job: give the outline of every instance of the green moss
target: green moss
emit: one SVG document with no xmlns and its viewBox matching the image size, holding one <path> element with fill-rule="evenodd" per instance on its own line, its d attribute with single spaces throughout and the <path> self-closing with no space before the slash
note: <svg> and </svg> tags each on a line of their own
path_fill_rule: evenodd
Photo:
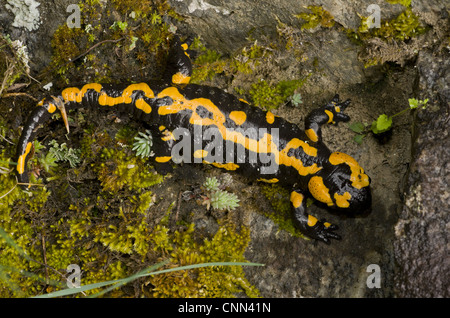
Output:
<svg viewBox="0 0 450 318">
<path fill-rule="evenodd" d="M 42 252 L 40 241 L 37 237 L 37 233 L 42 233 L 42 216 L 40 214 L 47 202 L 50 192 L 44 187 L 36 187 L 25 192 L 21 190 L 18 186 L 12 170 L 10 172 L 0 173 L 0 227 L 8 237 L 14 241 L 17 247 L 13 246 L 4 238 L 0 237 L 0 297 L 25 297 L 32 293 L 37 293 L 39 289 L 35 283 L 36 279 L 32 275 L 37 276 L 33 273 L 39 273 L 42 268 L 38 263 L 29 261 L 29 259 L 35 259 L 42 262 Z M 0 162 L 4 163 L 11 162 L 11 158 L 5 154 L 11 151 L 8 147 L 0 151 Z"/>
<path fill-rule="evenodd" d="M 29 70 L 28 63 L 28 56 L 26 51 L 26 47 L 19 41 L 12 42 L 8 35 L 4 35 L 0 34 L 0 80 L 0 97 L 6 92 L 8 88 L 12 86 L 16 81 L 25 76 L 28 75 Z"/>
<path fill-rule="evenodd" d="M 255 105 L 267 110 L 275 109 L 282 105 L 286 100 L 294 94 L 296 90 L 300 88 L 305 82 L 307 78 L 304 79 L 281 81 L 274 85 L 270 85 L 269 83 L 264 80 L 259 81 L 253 84 L 252 85 L 249 93 Z"/>
<path fill-rule="evenodd" d="M 382 21 L 380 28 L 374 28 L 369 32 L 371 36 L 378 37 L 385 40 L 392 39 L 404 41 L 425 32 L 425 28 L 421 24 L 418 18 L 412 11 L 409 7 L 395 18 L 389 21 Z"/>
<path fill-rule="evenodd" d="M 257 40 L 249 47 L 244 47 L 240 53 L 232 58 L 230 62 L 230 72 L 238 72 L 246 74 L 252 74 L 255 69 L 259 66 L 263 60 L 271 55 L 270 51 L 262 46 L 258 45 Z"/>
<path fill-rule="evenodd" d="M 0 227 L 4 229 L 24 252 L 20 252 L 0 238 L 0 297 L 27 297 L 65 288 L 66 267 L 71 264 L 78 264 L 82 270 L 81 284 L 86 284 L 126 277 L 149 265 L 157 263 L 162 259 L 170 259 L 170 266 L 190 264 L 194 261 L 245 261 L 243 254 L 249 241 L 249 230 L 245 227 L 238 231 L 233 224 L 221 224 L 216 234 L 205 237 L 187 220 L 182 224 L 168 226 L 173 204 L 168 208 L 160 190 L 153 186 L 162 182 L 163 178 L 152 170 L 147 161 L 136 156 L 132 150 L 133 138 L 137 133 L 136 129 L 124 127 L 112 138 L 110 131 L 118 127 L 108 127 L 108 133 L 85 121 L 80 110 L 76 122 L 83 130 L 77 129 L 63 150 L 61 146 L 62 139 L 58 139 L 52 152 L 37 149 L 30 166 L 36 173 L 42 165 L 37 158 L 43 155 L 49 170 L 54 158 L 45 158 L 49 153 L 69 155 L 69 149 L 81 149 L 76 155 L 76 167 L 52 170 L 53 182 L 46 178 L 47 187 L 34 186 L 25 192 L 18 187 L 12 169 L 0 169 Z M 156 61 L 164 62 L 171 33 L 164 17 L 176 15 L 164 1 L 91 1 L 80 1 L 82 27 L 71 29 L 64 25 L 58 28 L 52 39 L 53 58 L 47 74 L 51 81 L 63 81 L 54 85 L 55 89 L 70 82 L 126 80 L 149 65 L 155 65 L 155 72 L 159 71 Z M 157 279 L 152 277 L 141 279 L 130 286 L 107 293 L 112 297 L 135 296 L 232 296 L 240 292 L 254 297 L 259 293 L 245 278 L 242 268 L 235 266 L 184 271 L 181 275 L 173 273 Z M 222 58 L 216 53 L 206 50 L 201 63 L 217 63 L 215 72 L 221 72 Z M 14 150 L 14 145 L 0 149 L 0 162 L 10 162 Z M 252 58 L 257 56 L 257 48 L 245 53 Z M 10 126 L 0 130 L 3 135 L 11 131 Z M 43 179 L 36 180 L 31 172 L 32 183 L 42 183 Z M 41 176 L 49 177 L 42 169 Z M 122 58 L 118 64 L 116 53 Z M 131 71 L 124 75 L 123 68 Z M 172 281 L 181 282 L 173 287 Z"/>
<path fill-rule="evenodd" d="M 282 94 L 281 89 L 278 85 L 270 85 L 266 80 L 262 80 L 253 84 L 249 93 L 254 103 L 254 104 L 267 110 L 274 109 L 278 108 L 284 101 Z"/>
<path fill-rule="evenodd" d="M 284 230 L 288 232 L 293 236 L 305 238 L 303 234 L 297 229 L 292 221 L 291 214 L 291 209 L 289 197 L 289 191 L 282 187 L 278 185 L 274 184 L 261 184 L 261 190 L 262 192 L 270 202 L 274 211 L 265 213 L 265 215 L 275 222 L 279 226 L 281 230 Z"/>
<path fill-rule="evenodd" d="M 398 42 L 396 43 L 403 42 L 426 32 L 426 28 L 422 24 L 417 16 L 411 10 L 410 6 L 407 6 L 406 9 L 393 19 L 380 21 L 380 28 L 371 27 L 372 20 L 368 17 L 361 17 L 361 23 L 357 30 L 347 29 L 346 32 L 350 39 L 354 41 L 355 43 L 363 46 L 368 45 L 370 39 L 375 37 L 387 42 L 387 43 Z M 365 57 L 363 54 L 360 58 L 364 63 L 365 67 L 368 67 L 380 64 L 383 60 L 381 56 L 371 56 Z M 408 1 L 399 1 L 395 3 L 400 3 L 404 5 L 408 5 Z"/>
<path fill-rule="evenodd" d="M 150 279 L 148 282 L 155 286 L 153 293 L 153 297 L 233 297 L 237 293 L 245 292 L 248 297 L 255 297 L 259 296 L 259 292 L 246 280 L 241 266 L 221 266 L 219 267 L 212 267 L 200 268 L 187 271 L 169 273 L 156 276 Z M 249 242 L 249 230 L 243 227 L 239 234 L 233 225 L 222 225 L 213 237 L 199 242 L 194 239 L 195 226 L 191 223 L 185 231 L 181 232 L 175 232 L 173 236 L 173 250 L 171 251 L 172 267 L 206 262 L 227 261 L 239 262 L 240 261 L 245 261 L 243 254 Z"/>
<path fill-rule="evenodd" d="M 411 8 L 408 7 L 396 17 L 390 20 L 381 21 L 379 28 L 369 28 L 369 17 L 361 17 L 361 23 L 359 27 L 356 31 L 351 29 L 347 30 L 348 36 L 352 39 L 359 41 L 359 43 L 363 43 L 373 37 L 377 37 L 385 41 L 395 40 L 396 41 L 403 41 L 424 33 L 426 28 L 421 23 L 418 17 L 412 12 Z"/>
<path fill-rule="evenodd" d="M 410 7 L 411 5 L 411 0 L 387 0 L 385 1 L 391 4 L 400 4 L 404 6 L 405 7 Z"/>
<path fill-rule="evenodd" d="M 301 27 L 301 29 L 311 29 L 316 27 L 320 25 L 321 26 L 327 28 L 334 26 L 335 22 L 333 16 L 321 6 L 313 6 L 311 5 L 306 8 L 312 12 L 310 13 L 301 13 L 293 16 L 306 21 Z"/>
<path fill-rule="evenodd" d="M 216 75 L 223 72 L 226 61 L 222 60 L 222 56 L 217 52 L 213 50 L 206 48 L 201 42 L 199 38 L 195 38 L 193 42 L 190 46 L 190 49 L 195 50 L 198 55 L 193 61 L 193 70 L 191 78 L 191 83 L 200 83 L 206 80 L 211 79 Z"/>
<path fill-rule="evenodd" d="M 136 157 L 133 155 L 127 155 L 123 150 L 118 149 L 104 148 L 100 155 L 100 160 L 92 164 L 98 175 L 98 178 L 101 182 L 104 191 L 116 192 L 126 186 L 131 190 L 137 190 L 143 188 L 149 187 L 162 181 L 162 176 L 150 173 L 146 170 L 142 168 L 143 162 L 141 158 Z"/>
<path fill-rule="evenodd" d="M 85 31 L 81 28 L 69 28 L 66 23 L 57 29 L 54 34 L 51 41 L 51 46 L 53 51 L 52 60 L 52 66 L 55 70 L 54 72 L 59 75 L 67 82 L 68 80 L 65 75 L 68 71 L 73 68 L 73 64 L 70 63 L 71 60 L 78 56 L 82 53 L 83 44 L 82 40 L 85 35 Z"/>
<path fill-rule="evenodd" d="M 142 69 L 142 65 L 163 63 L 172 33 L 168 31 L 172 27 L 163 21 L 162 16 L 166 15 L 179 18 L 166 1 L 115 0 L 110 2 L 92 1 L 81 1 L 79 5 L 81 10 L 81 18 L 82 24 L 80 28 L 70 28 L 65 24 L 61 25 L 54 34 L 51 42 L 53 54 L 51 65 L 49 69 L 51 77 L 56 77 L 67 84 L 71 81 L 82 81 L 90 77 L 90 81 L 105 82 L 110 82 L 113 74 L 120 74 L 126 78 L 116 80 L 128 80 Z M 121 63 L 109 62 L 117 60 L 117 56 L 122 56 Z M 124 67 L 128 72 L 117 72 Z M 78 75 L 83 73 L 83 79 Z"/>
</svg>

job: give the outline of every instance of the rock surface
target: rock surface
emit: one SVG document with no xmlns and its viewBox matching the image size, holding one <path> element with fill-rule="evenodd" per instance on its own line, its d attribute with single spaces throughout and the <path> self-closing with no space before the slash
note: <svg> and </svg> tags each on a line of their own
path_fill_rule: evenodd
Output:
<svg viewBox="0 0 450 318">
<path fill-rule="evenodd" d="M 307 11 L 303 6 L 320 4 L 333 15 L 337 23 L 333 28 L 324 30 L 319 28 L 298 33 L 300 47 L 308 58 L 306 62 L 299 62 L 287 52 L 279 52 L 278 59 L 285 62 L 276 72 L 268 72 L 268 77 L 289 78 L 310 68 L 313 72 L 301 92 L 304 102 L 302 108 L 282 107 L 274 112 L 302 126 L 304 117 L 311 109 L 326 102 L 337 92 L 344 98 L 352 98 L 352 103 L 348 111 L 353 121 L 369 123 L 383 113 L 392 115 L 408 107 L 408 98 L 431 99 L 426 111 L 419 110 L 413 120 L 408 114 L 397 118 L 390 138 L 383 145 L 369 135 L 360 146 L 352 141 L 354 134 L 344 125 L 324 129 L 324 138 L 330 149 L 344 151 L 357 159 L 372 178 L 373 204 L 371 214 L 365 218 L 349 219 L 324 214 L 322 210 L 313 206 L 312 213 L 339 225 L 343 240 L 329 245 L 319 244 L 293 237 L 258 212 L 273 209 L 256 184 L 250 185 L 238 176 L 234 176 L 233 192 L 240 194 L 242 206 L 234 212 L 243 224 L 250 226 L 252 239 L 246 255 L 248 261 L 264 263 L 265 267 L 245 268 L 248 279 L 260 290 L 263 297 L 338 297 L 449 296 L 448 267 L 448 256 L 449 139 L 448 45 L 439 46 L 445 39 L 445 13 L 446 1 L 412 1 L 412 7 L 435 31 L 419 39 L 414 48 L 420 50 L 423 44 L 429 51 L 420 53 L 416 63 L 410 56 L 402 60 L 403 66 L 365 68 L 358 58 L 359 47 L 350 41 L 341 28 L 356 28 L 360 22 L 358 15 L 368 15 L 366 9 L 374 0 L 355 1 L 237 0 L 170 0 L 171 6 L 187 19 L 177 27 L 184 34 L 199 35 L 207 46 L 225 55 L 231 55 L 256 40 L 266 43 L 276 40 L 278 20 L 298 31 L 301 23 L 292 15 Z M 38 72 L 48 65 L 51 55 L 49 44 L 53 32 L 68 16 L 66 9 L 72 0 L 41 1 L 41 23 L 38 29 L 32 32 L 12 26 L 15 17 L 0 4 L 0 24 L 2 32 L 10 34 L 11 38 L 23 40 L 29 48 L 32 72 Z M 370 273 L 366 269 L 372 264 L 378 264 L 381 270 L 381 288 L 369 288 L 367 283 Z M 383 19 L 390 18 L 403 10 L 401 5 L 391 5 L 384 1 L 378 1 Z M 411 138 L 411 124 L 414 119 L 414 138 Z M 221 86 L 232 91 L 232 87 L 220 82 Z"/>
<path fill-rule="evenodd" d="M 399 266 L 395 281 L 398 297 L 450 297 L 450 280 L 448 275 L 450 268 L 449 247 L 450 214 L 450 188 L 450 128 L 450 62 L 448 54 L 436 55 L 428 51 L 421 51 L 417 61 L 419 76 L 417 95 L 430 98 L 427 109 L 418 111 L 414 125 L 415 130 L 411 164 L 407 176 L 405 187 L 404 205 L 395 228 L 395 258 Z"/>
</svg>

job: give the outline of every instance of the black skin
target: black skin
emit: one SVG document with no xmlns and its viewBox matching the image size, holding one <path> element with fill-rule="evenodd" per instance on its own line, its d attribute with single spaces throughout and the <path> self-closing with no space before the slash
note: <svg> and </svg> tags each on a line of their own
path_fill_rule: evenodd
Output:
<svg viewBox="0 0 450 318">
<path fill-rule="evenodd" d="M 184 109 L 168 115 L 159 115 L 159 108 L 170 106 L 175 102 L 176 95 L 163 97 L 157 95 L 165 89 L 173 87 L 188 101 L 200 98 L 205 99 L 213 104 L 227 120 L 223 125 L 227 129 L 237 129 L 261 128 L 269 130 L 275 127 L 279 130 L 278 151 L 282 151 L 292 140 L 300 140 L 305 143 L 301 146 L 290 150 L 287 156 L 298 161 L 307 168 L 315 165 L 321 169 L 317 172 L 303 174 L 290 165 L 280 164 L 273 174 L 260 174 L 266 163 L 260 161 L 256 164 L 247 160 L 251 154 L 251 150 L 245 150 L 246 161 L 239 163 L 235 171 L 253 180 L 262 179 L 277 179 L 279 184 L 289 188 L 294 193 L 301 194 L 303 199 L 293 202 L 291 197 L 293 221 L 300 231 L 311 238 L 327 243 L 334 239 L 339 240 L 340 236 L 336 233 L 337 226 L 315 218 L 307 213 L 306 198 L 309 194 L 309 182 L 313 176 L 322 177 L 324 186 L 330 191 L 330 195 L 347 193 L 351 195 L 350 206 L 345 212 L 352 210 L 360 211 L 370 204 L 370 191 L 368 186 L 361 189 L 354 188 L 349 180 L 352 172 L 348 163 L 333 165 L 329 160 L 331 152 L 322 141 L 321 126 L 330 122 L 335 123 L 348 121 L 350 117 L 343 112 L 351 102 L 348 100 L 340 102 L 338 94 L 326 105 L 312 111 L 305 120 L 305 131 L 312 130 L 317 136 L 317 140 L 312 140 L 296 125 L 276 116 L 270 123 L 267 119 L 268 113 L 241 100 L 217 88 L 192 84 L 183 84 L 171 83 L 172 75 L 178 73 L 190 77 L 192 70 L 190 52 L 176 36 L 171 49 L 166 73 L 163 76 L 163 81 L 149 84 L 155 97 L 147 97 L 144 91 L 139 90 L 133 91 L 131 103 L 114 105 L 114 109 L 119 112 L 125 112 L 147 123 L 152 129 L 156 156 L 170 156 L 175 140 L 162 140 L 176 128 L 184 127 L 193 133 L 194 127 L 189 121 L 193 115 L 192 110 Z M 51 104 L 62 105 L 66 110 L 84 107 L 92 108 L 105 107 L 99 105 L 99 96 L 104 93 L 111 97 L 119 97 L 129 84 L 116 85 L 106 84 L 101 86 L 101 93 L 89 88 L 80 102 L 72 101 L 65 101 L 61 94 L 44 100 L 41 107 L 36 107 L 27 120 L 17 146 L 17 159 L 25 157 L 22 174 L 17 168 L 17 175 L 20 183 L 28 183 L 26 164 L 29 158 L 26 152 L 27 145 L 34 139 L 38 126 L 45 123 L 52 115 L 47 110 Z M 236 111 L 246 113 L 246 119 L 241 125 L 230 119 L 230 113 Z M 213 118 L 215 115 L 202 106 L 198 106 L 194 112 L 202 118 Z M 171 162 L 161 163 L 155 162 L 155 169 L 164 174 L 172 170 Z M 145 113 L 135 105 L 140 98 L 153 108 L 150 113 Z M 317 156 L 308 155 L 305 149 L 311 146 L 317 150 Z M 200 127 L 204 131 L 212 126 L 204 125 Z M 239 162 L 235 151 L 233 161 L 235 163 Z M 332 196 L 332 205 L 337 206 L 336 201 Z M 209 143 L 203 140 L 202 149 Z M 157 129 L 162 126 L 166 128 Z"/>
</svg>

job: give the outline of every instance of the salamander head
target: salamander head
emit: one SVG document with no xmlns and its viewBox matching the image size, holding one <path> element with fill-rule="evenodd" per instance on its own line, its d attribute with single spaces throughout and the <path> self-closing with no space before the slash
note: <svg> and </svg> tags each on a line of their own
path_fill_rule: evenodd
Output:
<svg viewBox="0 0 450 318">
<path fill-rule="evenodd" d="M 314 198 L 334 209 L 338 209 L 347 213 L 359 214 L 364 213 L 371 204 L 370 177 L 366 174 L 361 166 L 351 157 L 343 153 L 335 152 L 330 155 L 329 160 L 330 165 L 326 165 L 319 173 L 311 178 L 308 184 L 309 191 Z"/>
</svg>

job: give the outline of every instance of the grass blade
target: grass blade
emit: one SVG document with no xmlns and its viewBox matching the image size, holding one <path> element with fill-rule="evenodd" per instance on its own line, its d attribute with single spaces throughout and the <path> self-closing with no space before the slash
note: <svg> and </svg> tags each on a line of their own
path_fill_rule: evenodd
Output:
<svg viewBox="0 0 450 318">
<path fill-rule="evenodd" d="M 100 296 L 107 292 L 130 282 L 138 278 L 166 273 L 175 271 L 186 270 L 203 267 L 220 266 L 264 266 L 264 264 L 243 262 L 221 262 L 203 263 L 184 266 L 155 271 L 156 269 L 165 265 L 170 261 L 163 261 L 147 268 L 127 278 L 96 283 L 85 285 L 78 288 L 66 289 L 42 295 L 36 296 L 33 298 L 50 298 L 68 296 L 93 289 L 99 288 L 112 285 L 105 290 L 91 296 L 92 297 Z"/>
</svg>

